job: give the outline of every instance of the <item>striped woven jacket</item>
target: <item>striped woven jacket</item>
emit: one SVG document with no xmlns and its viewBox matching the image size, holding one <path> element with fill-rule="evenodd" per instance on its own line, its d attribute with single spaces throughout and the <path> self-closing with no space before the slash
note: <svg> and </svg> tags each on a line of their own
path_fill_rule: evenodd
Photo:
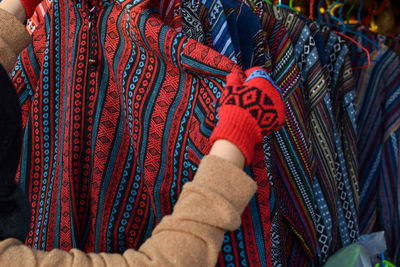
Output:
<svg viewBox="0 0 400 267">
<path fill-rule="evenodd" d="M 395 264 L 400 264 L 400 257 L 398 253 L 400 249 L 400 212 L 399 207 L 400 201 L 399 164 L 400 118 L 400 61 L 398 55 L 381 43 L 381 52 L 368 46 L 366 42 L 361 43 L 371 51 L 371 65 L 365 69 L 359 69 L 354 72 L 357 89 L 357 132 L 359 173 L 360 225 L 360 233 L 364 234 L 384 229 L 389 255 Z M 356 47 L 352 47 L 353 64 L 364 64 L 366 60 Z"/>
<path fill-rule="evenodd" d="M 306 127 L 307 111 L 305 94 L 301 85 L 301 74 L 295 58 L 294 48 L 284 25 L 275 19 L 271 7 L 261 0 L 257 1 L 244 1 L 259 17 L 266 35 L 266 40 L 271 60 L 269 71 L 276 82 L 283 90 L 286 108 L 286 123 L 280 131 L 275 132 L 273 136 L 264 140 L 265 155 L 272 155 L 272 157 L 266 157 L 268 174 L 273 183 L 274 195 L 274 211 L 271 204 L 272 217 L 271 238 L 271 254 L 274 258 L 272 259 L 275 266 L 281 265 L 286 266 L 306 266 L 317 261 L 317 240 L 314 219 L 314 203 L 313 199 L 311 157 L 309 146 L 309 138 Z"/>
<path fill-rule="evenodd" d="M 208 139 L 216 122 L 215 103 L 220 94 L 225 75 L 237 67 L 233 62 L 211 49 L 176 32 L 162 23 L 157 14 L 147 7 L 150 1 L 92 2 L 68 0 L 54 3 L 33 35 L 33 44 L 21 53 L 12 75 L 22 106 L 24 129 L 24 145 L 18 178 L 20 184 L 26 191 L 32 204 L 32 216 L 27 245 L 44 250 L 59 248 L 66 250 L 74 247 L 89 251 L 121 252 L 130 247 L 137 248 L 149 235 L 162 216 L 170 213 L 184 183 L 192 179 L 200 159 L 211 148 Z M 263 150 L 260 145 L 251 171 L 259 185 L 258 193 L 243 214 L 243 225 L 236 231 L 226 233 L 219 260 L 220 265 L 269 266 L 269 184 L 266 174 Z"/>
</svg>

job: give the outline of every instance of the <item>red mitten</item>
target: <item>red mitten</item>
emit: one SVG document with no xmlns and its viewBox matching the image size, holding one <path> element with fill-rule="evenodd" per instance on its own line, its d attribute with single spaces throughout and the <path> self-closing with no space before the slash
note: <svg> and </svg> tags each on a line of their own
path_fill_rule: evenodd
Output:
<svg viewBox="0 0 400 267">
<path fill-rule="evenodd" d="M 246 166 L 250 163 L 253 157 L 255 144 L 261 142 L 263 137 L 281 128 L 285 120 L 285 110 L 280 88 L 279 89 L 274 83 L 265 70 L 259 67 L 255 67 L 245 71 L 247 78 L 245 81 L 245 76 L 242 72 L 238 73 L 232 73 L 227 76 L 227 83 L 222 92 L 219 102 L 219 108 L 218 113 L 219 117 L 219 121 L 210 138 L 212 142 L 219 139 L 224 139 L 230 141 L 238 147 L 246 158 Z"/>
<path fill-rule="evenodd" d="M 26 13 L 26 17 L 27 19 L 31 17 L 32 16 L 34 12 L 36 7 L 43 1 L 41 0 L 20 0 L 24 8 Z"/>
</svg>

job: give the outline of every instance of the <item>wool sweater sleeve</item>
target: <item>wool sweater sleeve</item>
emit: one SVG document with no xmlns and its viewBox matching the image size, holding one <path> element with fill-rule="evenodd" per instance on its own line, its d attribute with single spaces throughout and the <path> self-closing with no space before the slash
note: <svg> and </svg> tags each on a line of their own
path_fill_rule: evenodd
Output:
<svg viewBox="0 0 400 267">
<path fill-rule="evenodd" d="M 130 248 L 123 255 L 102 253 L 96 254 L 91 253 L 87 254 L 75 249 L 68 252 L 55 249 L 49 252 L 38 251 L 27 247 L 15 239 L 8 239 L 0 243 L 0 266 L 96 266 L 215 266 L 225 230 L 235 230 L 241 223 L 240 215 L 256 191 L 257 185 L 244 172 L 227 161 L 211 155 L 204 157 L 193 181 L 186 184 L 175 206 L 172 214 L 164 217 L 160 223 L 153 231 L 152 236 L 136 251 Z"/>
<path fill-rule="evenodd" d="M 19 21 L 15 17 L 4 10 L 0 8 L 0 63 L 4 68 L 8 72 L 10 72 L 14 65 L 21 50 L 28 46 L 31 41 L 30 37 L 28 33 L 23 24 Z"/>
</svg>

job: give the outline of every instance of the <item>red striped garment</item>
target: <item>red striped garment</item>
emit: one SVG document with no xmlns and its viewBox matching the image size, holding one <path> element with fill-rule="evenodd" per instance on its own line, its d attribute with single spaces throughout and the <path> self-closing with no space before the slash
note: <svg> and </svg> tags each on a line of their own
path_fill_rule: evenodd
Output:
<svg viewBox="0 0 400 267">
<path fill-rule="evenodd" d="M 137 248 L 149 235 L 162 216 L 170 213 L 184 183 L 192 179 L 202 156 L 210 149 L 209 137 L 216 123 L 216 105 L 226 74 L 238 67 L 230 60 L 208 47 L 185 37 L 161 22 L 157 14 L 148 9 L 148 1 L 116 2 L 90 2 L 70 0 L 54 3 L 33 35 L 33 44 L 21 53 L 12 75 L 22 105 L 24 126 L 24 145 L 18 178 L 20 184 L 26 191 L 32 204 L 32 216 L 27 245 L 44 250 L 49 250 L 55 247 L 66 250 L 75 247 L 88 251 L 122 252 L 129 247 Z M 262 150 L 260 146 L 251 172 L 260 186 L 257 195 L 243 214 L 243 224 L 236 232 L 227 232 L 218 265 L 240 265 L 261 266 L 270 265 L 269 246 L 269 187 Z"/>
</svg>

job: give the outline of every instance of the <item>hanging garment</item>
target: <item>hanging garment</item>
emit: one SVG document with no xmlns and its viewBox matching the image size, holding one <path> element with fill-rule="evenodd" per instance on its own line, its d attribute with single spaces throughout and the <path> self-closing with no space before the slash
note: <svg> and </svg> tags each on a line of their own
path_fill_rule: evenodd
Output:
<svg viewBox="0 0 400 267">
<path fill-rule="evenodd" d="M 257 41 L 262 33 L 261 24 L 259 19 L 248 6 L 239 1 L 221 0 L 226 15 L 228 26 L 234 47 L 238 64 L 243 69 L 247 69 L 255 65 L 253 55 L 254 57 Z M 260 65 L 264 66 L 265 62 Z"/>
<path fill-rule="evenodd" d="M 212 48 L 229 58 L 237 64 L 237 59 L 235 55 L 235 51 L 229 31 L 226 18 L 224 11 L 223 6 L 220 0 L 201 0 L 202 4 L 206 7 L 206 14 L 210 23 L 210 27 L 212 39 L 213 39 L 213 43 Z"/>
<path fill-rule="evenodd" d="M 400 61 L 398 55 L 380 42 L 381 52 L 363 39 L 359 38 L 358 41 L 371 52 L 371 65 L 367 68 L 353 71 L 357 88 L 357 122 L 358 144 L 359 179 L 360 223 L 360 233 L 364 234 L 379 230 L 384 230 L 390 258 L 392 258 L 400 243 L 400 212 L 399 153 L 400 99 Z M 364 65 L 366 60 L 361 51 L 352 46 L 353 66 Z M 368 37 L 373 40 L 378 41 L 370 32 Z M 399 258 L 392 261 L 399 265 Z M 369 32 L 363 30 L 364 34 Z"/>
<path fill-rule="evenodd" d="M 356 96 L 356 91 L 353 72 L 351 65 L 350 50 L 346 43 L 345 39 L 331 31 L 328 27 L 324 26 L 322 29 L 323 36 L 325 40 L 325 53 L 327 61 L 327 66 L 331 79 L 332 84 L 330 93 L 332 101 L 333 112 L 339 135 L 341 139 L 346 166 L 347 171 L 351 188 L 351 193 L 353 200 L 356 213 L 353 217 L 358 218 L 358 211 L 359 201 L 358 196 L 359 192 L 358 185 L 357 141 L 356 108 L 355 102 Z"/>
<path fill-rule="evenodd" d="M 13 73 L 13 81 L 18 90 L 23 109 L 25 130 L 23 155 L 18 181 L 28 194 L 32 205 L 32 222 L 27 244 L 32 247 L 48 250 L 55 247 L 67 250 L 74 247 L 89 251 L 121 252 L 130 247 L 137 247 L 146 239 L 162 216 L 170 213 L 183 184 L 192 179 L 199 160 L 211 148 L 208 139 L 216 122 L 214 104 L 219 95 L 225 74 L 237 68 L 232 62 L 215 51 L 177 33 L 161 22 L 155 14 L 145 9 L 146 2 L 137 3 L 101 2 L 92 14 L 86 2 L 55 2 L 45 21 L 34 33 L 32 46 L 23 51 Z M 254 167 L 252 172 L 261 189 L 243 216 L 243 226 L 235 232 L 227 232 L 220 258 L 220 265 L 239 264 L 257 266 L 268 266 L 269 211 L 267 203 L 269 196 L 269 184 L 260 170 Z M 265 170 L 263 159 L 255 162 Z"/>
<path fill-rule="evenodd" d="M 282 264 L 287 267 L 293 264 L 299 266 L 308 264 L 317 260 L 317 243 L 313 220 L 314 216 L 314 210 L 311 167 L 308 148 L 308 138 L 305 126 L 305 121 L 307 113 L 304 96 L 300 83 L 301 78 L 289 37 L 283 25 L 276 20 L 264 5 L 263 0 L 256 4 L 249 1 L 243 1 L 259 16 L 263 29 L 267 34 L 267 39 L 271 60 L 272 76 L 280 87 L 284 89 L 287 121 L 285 126 L 271 138 L 265 139 L 264 146 L 265 154 L 273 157 L 267 157 L 267 164 L 268 174 L 271 179 L 274 190 L 274 199 L 271 203 L 271 208 L 273 225 L 271 229 L 271 253 L 275 265 Z"/>
<path fill-rule="evenodd" d="M 317 204 L 316 211 L 318 238 L 320 251 L 321 263 L 325 261 L 328 255 L 358 239 L 358 231 L 357 212 L 350 180 L 347 171 L 342 144 L 339 133 L 331 98 L 330 80 L 327 76 L 326 68 L 321 64 L 327 60 L 320 60 L 320 52 L 317 47 L 322 47 L 323 43 L 317 44 L 316 40 L 321 43 L 322 37 L 315 24 L 311 23 L 306 19 L 285 8 L 274 8 L 275 16 L 283 22 L 290 35 L 295 48 L 296 59 L 302 72 L 303 86 L 308 93 L 310 109 L 310 120 L 307 128 L 310 132 L 314 155 L 310 155 L 315 160 L 316 170 L 314 184 L 314 190 L 315 200 Z M 330 59 L 335 60 L 331 55 Z M 337 100 L 334 104 L 339 104 Z"/>
<path fill-rule="evenodd" d="M 178 32 L 182 32 L 183 23 L 182 12 L 182 1 L 180 0 L 160 0 L 158 1 L 154 1 L 154 5 L 157 9 L 158 7 L 160 11 L 161 20 L 168 25 L 174 29 Z"/>
<path fill-rule="evenodd" d="M 36 8 L 34 13 L 33 13 L 32 17 L 27 19 L 26 23 L 26 27 L 29 33 L 32 34 L 33 32 L 40 24 L 44 23 L 44 16 L 45 14 L 51 6 L 53 2 L 53 0 L 43 0 Z"/>
<path fill-rule="evenodd" d="M 316 220 L 315 222 L 317 231 L 320 259 L 320 263 L 324 262 L 329 254 L 334 251 L 337 246 L 338 241 L 338 220 L 337 216 L 339 207 L 337 202 L 338 191 L 336 183 L 337 172 L 335 161 L 335 155 L 336 151 L 333 133 L 334 123 L 331 116 L 332 110 L 330 103 L 326 101 L 326 96 L 328 92 L 328 81 L 318 54 L 316 43 L 306 22 L 284 8 L 274 8 L 274 13 L 276 18 L 282 21 L 289 33 L 294 44 L 296 59 L 302 72 L 302 82 L 309 105 L 309 109 L 310 115 L 307 121 L 307 127 L 311 140 L 314 178 L 313 185 L 314 194 L 316 205 Z"/>
<path fill-rule="evenodd" d="M 345 247 L 358 240 L 359 233 L 358 220 L 358 205 L 357 176 L 355 140 L 355 135 L 356 131 L 354 126 L 355 110 L 353 105 L 355 96 L 351 77 L 352 73 L 351 66 L 346 58 L 348 55 L 348 49 L 345 45 L 344 41 L 341 37 L 334 34 L 330 35 L 326 32 L 329 36 L 323 36 L 326 38 L 325 47 L 325 54 L 327 58 L 327 68 L 331 79 L 331 86 L 328 96 L 332 107 L 331 118 L 335 126 L 333 130 L 336 149 L 336 178 L 338 209 L 339 232 L 340 236 L 339 243 L 334 252 L 340 248 Z"/>
<path fill-rule="evenodd" d="M 299 16 L 284 8 L 274 8 L 275 17 L 282 21 L 288 31 L 295 46 L 295 55 L 302 73 L 302 83 L 306 93 L 309 105 L 310 115 L 307 128 L 311 137 L 312 157 L 314 162 L 313 167 L 313 173 L 314 177 L 313 186 L 315 201 L 316 205 L 315 210 L 316 215 L 315 222 L 318 239 L 319 251 L 319 263 L 321 264 L 325 262 L 329 254 L 337 250 L 340 238 L 338 234 L 339 216 L 339 211 L 341 207 L 338 199 L 337 176 L 336 150 L 334 138 L 334 130 L 335 125 L 332 115 L 332 108 L 327 95 L 329 92 L 329 80 L 326 74 L 320 59 L 315 39 L 306 21 Z"/>
<path fill-rule="evenodd" d="M 198 1 L 183 1 L 182 6 L 182 33 L 186 36 L 206 45 L 207 43 L 206 39 L 207 39 L 205 31 L 208 31 L 209 23 L 208 18 L 204 16 L 202 18 L 198 15 L 202 13 L 198 11 L 201 3 Z M 210 43 L 212 45 L 212 39 Z"/>
<path fill-rule="evenodd" d="M 290 70 L 290 66 L 288 69 L 287 65 L 289 64 L 292 64 L 292 62 L 290 59 L 287 63 L 283 59 L 282 62 L 284 62 L 282 66 L 284 68 L 282 69 Z M 269 54 L 263 51 L 261 54 L 260 52 L 262 49 L 262 47 L 259 47 L 256 51 L 260 54 L 264 56 L 264 58 L 268 57 L 269 55 L 266 54 Z M 272 63 L 268 63 L 267 64 L 268 60 L 266 60 L 265 64 L 268 69 L 268 66 L 272 73 L 271 66 L 272 68 Z M 301 134 L 296 137 L 292 136 L 292 138 L 301 138 Z M 258 37 L 264 37 L 264 40 L 261 41 L 265 41 L 265 36 L 261 36 L 259 35 Z M 294 123 L 294 127 L 297 127 L 296 124 L 295 120 Z M 300 144 L 305 141 L 301 140 L 300 139 Z M 289 251 L 293 251 L 295 250 L 289 249 L 287 250 Z M 299 221 L 302 219 L 297 219 L 295 220 Z M 280 42 L 279 41 L 279 39 L 278 39 L 276 43 Z M 296 158 L 294 162 L 298 161 L 297 160 Z M 260 42 L 259 42 L 256 44 L 260 44 Z M 222 46 L 220 47 L 224 47 L 226 46 Z M 267 50 L 265 49 L 265 51 L 269 51 Z M 303 144 L 303 148 L 305 147 Z M 280 26 L 279 26 L 277 27 L 282 27 Z M 262 38 L 258 39 L 260 40 Z M 264 46 L 267 47 L 267 45 Z M 281 53 L 284 54 L 284 53 L 285 52 Z M 264 55 L 268 55 L 267 56 L 265 56 Z M 254 61 L 257 62 L 257 60 Z M 301 179 L 297 180 L 300 181 L 300 180 Z M 288 228 L 287 228 L 288 230 L 290 229 Z M 292 127 L 293 129 L 293 126 L 291 126 Z M 292 166 L 293 168 L 293 163 Z M 272 22 L 272 20 L 270 21 Z M 270 24 L 272 25 L 272 23 Z M 257 58 L 256 56 L 255 58 Z M 296 99 L 295 101 L 297 101 Z M 296 153 L 298 153 L 297 151 Z M 267 204 L 266 202 L 265 204 Z M 293 240 L 295 240 L 294 238 Z M 285 65 L 286 64 L 286 67 Z"/>
<path fill-rule="evenodd" d="M 355 102 L 356 92 L 351 64 L 350 51 L 343 37 L 336 34 L 327 26 L 322 26 L 320 37 L 315 38 L 320 56 L 321 60 L 327 61 L 325 63 L 331 85 L 330 93 L 335 121 L 337 126 L 338 134 L 341 139 L 346 166 L 347 171 L 351 185 L 352 194 L 355 202 L 356 211 L 358 212 L 358 207 L 359 203 L 358 196 L 358 170 L 357 157 L 356 120 L 355 115 L 356 111 Z M 320 28 L 315 21 L 310 28 Z"/>
<path fill-rule="evenodd" d="M 221 2 L 226 19 L 226 21 L 229 33 L 232 43 L 235 55 L 236 60 L 236 64 L 241 67 L 242 67 L 242 58 L 240 46 L 239 42 L 239 38 L 240 36 L 237 30 L 237 18 L 236 11 L 237 5 L 238 4 L 233 1 L 229 0 L 223 0 L 219 1 Z M 252 66 L 247 67 L 248 68 Z"/>
</svg>

